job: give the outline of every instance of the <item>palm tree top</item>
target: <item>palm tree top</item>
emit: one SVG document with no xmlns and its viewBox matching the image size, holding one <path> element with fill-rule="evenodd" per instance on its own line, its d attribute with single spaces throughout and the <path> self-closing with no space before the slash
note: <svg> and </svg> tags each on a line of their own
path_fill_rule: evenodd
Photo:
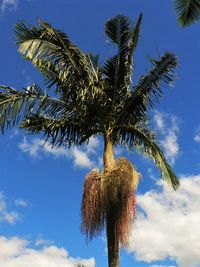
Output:
<svg viewBox="0 0 200 267">
<path fill-rule="evenodd" d="M 142 18 L 142 13 L 135 24 L 125 16 L 119 14 L 105 23 L 105 33 L 109 40 L 117 49 L 116 54 L 106 60 L 103 65 L 99 64 L 98 57 L 84 52 L 71 42 L 67 35 L 41 20 L 38 27 L 31 25 L 27 26 L 22 22 L 17 23 L 15 31 L 16 41 L 19 46 L 19 51 L 24 58 L 32 62 L 44 77 L 46 88 L 54 88 L 53 98 L 48 92 L 44 92 L 38 85 L 33 85 L 20 91 L 7 86 L 0 86 L 0 125 L 2 132 L 9 127 L 18 124 L 29 132 L 34 133 L 43 132 L 44 136 L 54 145 L 79 145 L 88 141 L 91 136 L 99 134 L 103 136 L 105 143 L 124 146 L 130 150 L 136 149 L 140 153 L 144 154 L 153 160 L 161 171 L 161 176 L 172 184 L 175 190 L 179 187 L 179 182 L 165 158 L 154 133 L 151 129 L 147 112 L 162 96 L 162 85 L 172 85 L 175 74 L 174 70 L 177 65 L 177 57 L 172 53 L 166 52 L 157 59 L 150 58 L 152 67 L 146 74 L 140 77 L 134 85 L 132 81 L 134 62 L 134 54 L 138 43 Z"/>
</svg>

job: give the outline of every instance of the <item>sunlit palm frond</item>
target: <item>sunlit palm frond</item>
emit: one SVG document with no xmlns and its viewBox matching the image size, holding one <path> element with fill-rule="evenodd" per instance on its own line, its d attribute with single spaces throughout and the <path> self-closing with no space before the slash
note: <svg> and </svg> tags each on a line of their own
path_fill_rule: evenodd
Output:
<svg viewBox="0 0 200 267">
<path fill-rule="evenodd" d="M 35 84 L 26 88 L 22 91 L 17 90 L 13 88 L 5 86 L 0 86 L 0 128 L 3 133 L 4 129 L 17 124 L 24 118 L 28 117 L 34 112 L 38 113 L 45 114 L 54 118 L 56 118 L 67 112 L 67 105 L 63 101 L 52 98 L 42 91 L 38 85 Z"/>
<path fill-rule="evenodd" d="M 80 94 L 83 87 L 81 85 L 81 89 L 78 90 L 79 86 L 80 86 L 79 81 L 80 80 L 75 81 L 77 80 L 72 81 L 69 77 L 68 71 L 63 71 L 56 66 L 50 61 L 43 60 L 39 59 L 36 59 L 31 62 L 38 68 L 45 78 L 45 85 L 49 88 L 50 88 L 54 85 L 56 85 L 56 92 L 59 92 L 61 96 L 61 99 L 63 99 L 67 101 L 70 99 L 72 101 L 77 101 L 78 95 Z"/>
<path fill-rule="evenodd" d="M 33 63 L 44 75 L 44 68 L 41 68 L 41 62 L 48 62 L 49 65 L 54 65 L 54 67 L 57 71 L 59 76 L 64 76 L 69 82 L 69 84 L 76 85 L 76 90 L 81 93 L 84 94 L 89 86 L 96 80 L 96 76 L 94 70 L 89 63 L 88 56 L 84 53 L 76 46 L 69 40 L 68 36 L 59 30 L 53 28 L 51 25 L 40 20 L 40 25 L 37 29 L 35 26 L 31 26 L 27 27 L 24 23 L 20 22 L 16 26 L 16 31 L 15 31 L 17 43 L 19 46 L 19 52 L 27 59 L 33 62 Z M 45 75 L 46 80 L 50 77 L 50 85 L 52 82 L 58 85 L 59 84 L 57 79 L 51 79 L 53 76 Z M 49 68 L 45 69 L 49 72 Z"/>
<path fill-rule="evenodd" d="M 40 59 L 36 59 L 32 61 L 33 65 L 37 67 L 43 75 L 45 78 L 45 83 L 49 88 L 55 84 L 57 85 L 57 89 L 59 90 L 63 85 L 63 83 L 65 83 L 67 79 L 67 72 L 62 71 L 62 70 L 57 67 L 50 61 L 48 61 Z"/>
<path fill-rule="evenodd" d="M 175 0 L 174 7 L 175 5 L 175 10 L 178 16 L 178 21 L 182 27 L 187 26 L 199 20 L 200 18 L 200 1 L 198 0 Z"/>
</svg>

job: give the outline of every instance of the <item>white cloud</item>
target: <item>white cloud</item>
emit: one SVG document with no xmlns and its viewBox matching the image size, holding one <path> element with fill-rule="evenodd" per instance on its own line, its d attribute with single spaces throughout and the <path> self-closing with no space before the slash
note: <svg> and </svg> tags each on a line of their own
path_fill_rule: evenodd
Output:
<svg viewBox="0 0 200 267">
<path fill-rule="evenodd" d="M 89 158 L 86 152 L 80 150 L 76 148 L 74 148 L 73 150 L 72 148 L 73 161 L 75 166 L 81 167 L 92 168 L 93 164 L 94 165 L 92 161 Z"/>
<path fill-rule="evenodd" d="M 166 158 L 169 159 L 172 164 L 175 162 L 175 158 L 176 159 L 179 152 L 179 147 L 177 139 L 177 133 L 170 129 L 168 129 L 168 133 L 167 134 L 163 140 L 161 140 L 161 143 L 164 149 Z"/>
<path fill-rule="evenodd" d="M 28 202 L 22 199 L 16 199 L 14 202 L 14 204 L 18 207 L 27 207 L 28 206 Z"/>
<path fill-rule="evenodd" d="M 200 134 L 196 134 L 194 138 L 194 141 L 198 143 L 200 143 Z"/>
<path fill-rule="evenodd" d="M 154 120 L 158 129 L 163 130 L 165 125 L 164 124 L 164 120 L 162 115 L 157 110 L 154 115 Z"/>
<path fill-rule="evenodd" d="M 175 260 L 180 267 L 196 267 L 200 266 L 200 233 L 199 229 L 200 221 L 200 175 L 197 176 L 185 177 L 181 179 L 181 187 L 178 191 L 174 191 L 170 188 L 163 184 L 160 192 L 154 190 L 147 192 L 143 195 L 139 195 L 137 198 L 139 208 L 138 219 L 133 231 L 133 234 L 130 240 L 130 251 L 135 253 L 136 259 L 152 263 L 155 261 L 163 261 L 166 259 L 170 259 Z"/>
<path fill-rule="evenodd" d="M 8 208 L 8 204 L 4 195 L 1 191 L 0 194 L 0 223 L 2 222 L 6 222 L 10 224 L 14 224 L 21 219 L 21 217 L 19 213 L 15 211 L 11 210 Z"/>
<path fill-rule="evenodd" d="M 29 142 L 26 137 L 24 137 L 22 142 L 19 144 L 19 148 L 25 153 L 26 153 L 30 156 L 36 158 L 40 158 L 45 155 L 51 155 L 55 157 L 55 158 L 59 158 L 63 157 L 72 160 L 75 166 L 82 168 L 89 168 L 98 167 L 100 163 L 97 153 L 98 153 L 98 150 L 99 142 L 97 138 L 91 137 L 87 146 L 83 146 L 80 148 L 75 148 L 67 149 L 63 147 L 56 147 L 38 138 L 33 139 Z M 91 160 L 90 157 L 94 158 L 96 160 Z"/>
<path fill-rule="evenodd" d="M 68 155 L 68 150 L 63 147 L 55 147 L 48 143 L 43 141 L 44 140 L 40 140 L 39 142 L 40 148 L 42 148 L 45 153 L 54 155 L 56 157 L 54 158 L 64 157 L 62 156 L 67 157 Z"/>
<path fill-rule="evenodd" d="M 28 141 L 26 137 L 24 137 L 22 143 L 19 144 L 19 148 L 24 152 L 28 154 L 30 155 L 28 156 L 39 158 L 43 155 L 41 154 L 50 154 L 54 156 L 55 158 L 64 157 L 68 157 L 68 150 L 63 147 L 54 147 L 50 144 L 44 141 L 45 140 L 41 140 L 38 138 L 36 138 L 31 141 Z"/>
<path fill-rule="evenodd" d="M 99 146 L 99 141 L 96 137 L 92 136 L 89 140 L 89 142 L 86 148 L 88 153 L 96 153 L 96 150 Z"/>
<path fill-rule="evenodd" d="M 48 246 L 53 245 L 54 242 L 52 241 L 40 238 L 35 241 L 35 246 Z"/>
<path fill-rule="evenodd" d="M 0 236 L 0 258 L 1 266 L 6 267 L 59 267 L 74 267 L 74 264 L 78 263 L 82 263 L 87 267 L 95 267 L 95 262 L 94 258 L 86 259 L 73 258 L 69 256 L 67 251 L 63 248 L 61 248 L 52 245 L 47 247 L 45 246 L 38 250 L 30 247 L 30 245 L 28 241 L 17 237 L 7 238 L 3 236 Z"/>
<path fill-rule="evenodd" d="M 196 132 L 194 137 L 194 141 L 198 143 L 200 143 L 200 127 L 198 127 L 195 132 Z"/>
<path fill-rule="evenodd" d="M 0 10 L 2 13 L 5 12 L 6 9 L 12 9 L 16 8 L 18 4 L 18 0 L 4 0 L 0 1 Z"/>
<path fill-rule="evenodd" d="M 160 137 L 161 137 L 160 142 L 164 150 L 166 158 L 170 161 L 171 164 L 174 164 L 176 159 L 177 159 L 179 153 L 178 134 L 179 130 L 178 123 L 178 119 L 174 115 L 170 115 L 165 113 L 161 113 L 157 111 L 156 111 L 153 118 L 156 125 L 156 129 L 159 131 Z"/>
<path fill-rule="evenodd" d="M 24 152 L 29 154 L 31 156 L 35 157 L 39 157 L 39 151 L 41 147 L 40 141 L 39 139 L 35 139 L 31 142 L 29 143 L 25 137 L 24 137 L 23 141 L 19 145 L 20 149 Z"/>
</svg>

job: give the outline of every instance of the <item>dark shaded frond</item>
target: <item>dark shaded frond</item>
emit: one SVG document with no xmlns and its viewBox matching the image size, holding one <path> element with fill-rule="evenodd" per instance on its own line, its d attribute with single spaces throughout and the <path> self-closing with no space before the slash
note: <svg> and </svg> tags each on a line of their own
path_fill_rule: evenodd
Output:
<svg viewBox="0 0 200 267">
<path fill-rule="evenodd" d="M 200 18 L 200 1 L 198 0 L 175 0 L 174 4 L 175 10 L 178 16 L 178 21 L 182 27 L 187 26 L 199 20 Z"/>
<path fill-rule="evenodd" d="M 139 37 L 141 21 L 142 19 L 142 15 L 140 15 L 135 27 L 133 25 L 127 17 L 120 15 L 118 15 L 106 23 L 106 33 L 112 41 L 112 42 L 116 44 L 118 48 L 118 53 L 114 56 L 106 61 L 104 66 L 102 70 L 110 87 L 112 87 L 113 95 L 109 96 L 113 100 L 115 104 L 116 98 L 120 98 L 123 94 L 127 92 L 132 81 L 133 63 L 133 53 L 137 45 Z"/>
<path fill-rule="evenodd" d="M 24 120 L 20 123 L 20 127 L 26 130 L 27 132 L 35 134 L 39 133 L 43 133 L 44 137 L 44 139 L 49 141 L 52 145 L 61 146 L 59 145 L 64 145 L 69 147 L 73 144 L 74 145 L 78 145 L 80 142 L 80 138 L 82 137 L 83 131 L 82 126 L 77 122 L 73 122 L 73 117 L 69 115 L 69 118 L 65 117 L 63 117 L 59 119 L 54 119 L 50 117 L 34 114 Z"/>
<path fill-rule="evenodd" d="M 133 24 L 131 20 L 127 17 L 123 15 L 118 15 L 113 18 L 107 21 L 105 25 L 105 32 L 106 34 L 112 42 L 122 49 L 122 46 L 126 45 L 130 39 L 133 27 Z"/>
<path fill-rule="evenodd" d="M 148 123 L 148 121 L 145 122 L 145 121 L 135 126 L 127 126 L 121 127 L 119 130 L 120 142 L 121 145 L 125 145 L 127 146 L 129 150 L 134 150 L 132 149 L 136 148 L 138 152 L 143 154 L 150 158 L 157 166 L 159 169 L 161 173 L 161 177 L 165 180 L 170 183 L 175 190 L 177 190 L 180 184 L 179 181 L 173 171 L 169 164 L 168 164 L 164 155 L 158 144 L 158 142 L 154 133 L 150 129 Z"/>
<path fill-rule="evenodd" d="M 34 84 L 34 85 L 27 87 L 24 91 L 20 91 L 10 87 L 4 86 L 0 86 L 0 127 L 2 132 L 7 128 L 12 126 L 18 124 L 18 122 L 25 118 L 29 116 L 34 112 L 38 113 L 45 114 L 54 118 L 60 117 L 63 113 L 67 113 L 66 105 L 63 101 L 52 98 L 42 91 L 40 87 Z"/>
<path fill-rule="evenodd" d="M 118 121 L 128 118 L 132 115 L 135 116 L 136 119 L 142 116 L 146 113 L 148 107 L 152 107 L 157 100 L 162 96 L 162 92 L 161 87 L 163 85 L 172 85 L 175 75 L 174 70 L 177 66 L 177 59 L 175 55 L 166 51 L 163 56 L 161 56 L 159 60 L 151 58 L 151 62 L 154 68 L 148 72 L 145 76 L 140 77 L 137 85 L 133 89 L 130 93 L 122 110 L 118 117 Z"/>
</svg>

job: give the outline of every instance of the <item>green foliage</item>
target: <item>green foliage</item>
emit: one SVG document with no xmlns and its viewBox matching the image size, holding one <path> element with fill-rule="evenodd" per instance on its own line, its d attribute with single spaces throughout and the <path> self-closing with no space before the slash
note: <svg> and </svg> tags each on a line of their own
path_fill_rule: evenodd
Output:
<svg viewBox="0 0 200 267">
<path fill-rule="evenodd" d="M 198 0 L 175 0 L 175 5 L 174 3 L 176 14 L 177 12 L 178 17 L 178 21 L 181 26 L 187 26 L 199 20 L 200 18 L 200 1 Z"/>
<path fill-rule="evenodd" d="M 177 58 L 173 53 L 167 52 L 157 58 L 150 58 L 152 68 L 133 85 L 132 77 L 134 64 L 134 55 L 139 39 L 142 15 L 140 15 L 135 25 L 126 16 L 118 15 L 107 22 L 105 26 L 105 32 L 109 40 L 116 48 L 116 54 L 107 60 L 103 66 L 99 64 L 98 56 L 86 53 L 82 51 L 70 41 L 68 36 L 59 30 L 55 29 L 49 24 L 40 20 L 38 27 L 28 26 L 21 22 L 16 25 L 16 40 L 19 47 L 19 51 L 24 58 L 32 62 L 36 66 L 43 76 L 48 89 L 54 91 L 47 94 L 36 84 L 22 90 L 18 90 L 5 86 L 0 86 L 0 128 L 2 132 L 13 125 L 19 125 L 30 133 L 43 133 L 45 138 L 54 145 L 79 145 L 88 141 L 91 136 L 99 134 L 108 139 L 115 145 L 125 145 L 128 150 L 136 149 L 139 153 L 143 153 L 155 162 L 161 172 L 161 176 L 172 184 L 175 190 L 179 183 L 171 168 L 168 164 L 160 148 L 155 135 L 150 129 L 149 122 L 147 115 L 148 109 L 153 107 L 163 94 L 163 85 L 172 85 L 175 75 L 174 70 L 177 65 Z"/>
</svg>

